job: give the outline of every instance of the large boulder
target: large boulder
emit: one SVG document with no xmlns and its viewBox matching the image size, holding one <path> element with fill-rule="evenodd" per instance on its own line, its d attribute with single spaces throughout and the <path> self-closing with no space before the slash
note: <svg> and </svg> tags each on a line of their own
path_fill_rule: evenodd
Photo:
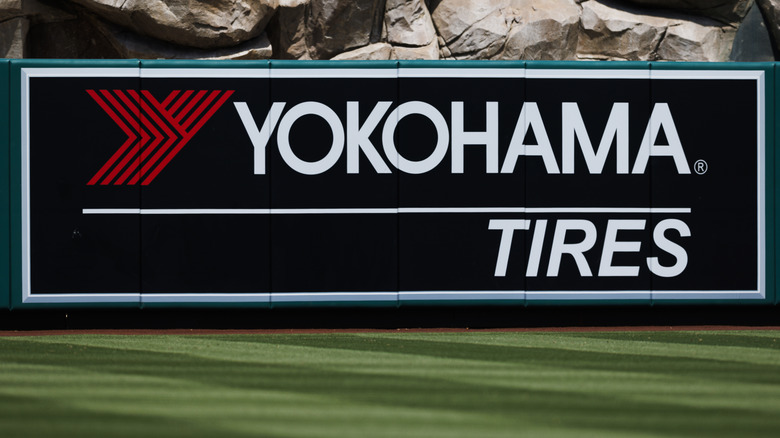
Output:
<svg viewBox="0 0 780 438">
<path fill-rule="evenodd" d="M 225 60 L 240 60 L 267 59 L 271 57 L 272 53 L 271 45 L 265 32 L 257 37 L 232 47 L 227 48 L 203 49 L 181 46 L 176 45 L 137 34 L 123 28 L 109 24 L 101 24 L 100 29 L 106 40 L 119 54 L 121 58 L 156 59 L 202 59 Z"/>
<path fill-rule="evenodd" d="M 33 58 L 100 59 L 117 59 L 123 57 L 109 42 L 102 30 L 102 25 L 91 14 L 81 11 L 69 16 L 65 14 L 56 17 L 47 15 L 42 22 L 39 16 L 34 16 L 28 34 L 26 56 Z"/>
<path fill-rule="evenodd" d="M 184 46 L 205 48 L 230 47 L 259 36 L 262 32 L 276 9 L 278 0 L 70 0 L 85 7 L 109 21 L 133 30 L 143 35 Z"/>
<path fill-rule="evenodd" d="M 436 37 L 436 32 L 429 12 L 425 4 L 422 0 L 387 0 L 385 8 L 385 18 L 386 36 L 387 42 L 394 45 L 413 46 L 417 47 L 430 45 Z"/>
<path fill-rule="evenodd" d="M 273 58 L 278 59 L 294 59 L 307 60 L 311 59 L 307 38 L 306 18 L 309 10 L 309 0 L 280 0 L 277 12 L 266 28 L 273 48 Z"/>
<path fill-rule="evenodd" d="M 503 51 L 497 58 L 511 60 L 515 59 L 532 60 L 575 60 L 578 41 L 578 33 L 581 10 L 572 0 L 554 0 L 538 2 L 531 0 L 512 0 L 508 16 L 511 20 L 511 29 L 508 34 Z"/>
<path fill-rule="evenodd" d="M 393 46 L 393 53 L 391 59 L 408 60 L 435 60 L 439 59 L 440 53 L 437 39 L 434 39 L 429 45 L 420 47 Z"/>
<path fill-rule="evenodd" d="M 321 1 L 317 0 L 308 2 L 306 18 L 306 34 L 308 50 L 313 59 L 329 59 L 342 52 L 365 46 L 371 43 L 379 42 L 382 27 L 384 6 L 384 0 L 335 0 Z"/>
<path fill-rule="evenodd" d="M 509 6 L 509 0 L 441 0 L 431 5 L 433 21 L 439 34 L 442 38 L 448 54 L 456 58 L 470 59 L 475 58 L 486 58 L 492 56 L 502 47 L 509 29 L 503 14 Z"/>
<path fill-rule="evenodd" d="M 736 29 L 731 26 L 707 18 L 676 13 L 665 13 L 659 16 L 657 10 L 633 7 L 610 1 L 590 1 L 582 2 L 581 32 L 577 49 L 578 57 L 583 59 L 632 60 L 650 61 L 655 60 L 688 61 L 727 61 L 729 56 Z"/>
<path fill-rule="evenodd" d="M 780 52 L 780 0 L 756 0 L 756 2 L 759 6 L 768 25 L 772 38 L 773 46 L 776 54 Z"/>
<path fill-rule="evenodd" d="M 332 60 L 390 60 L 393 54 L 393 48 L 390 44 L 384 43 L 376 43 L 340 54 L 332 58 Z"/>
<path fill-rule="evenodd" d="M 5 58 L 22 58 L 26 57 L 26 41 L 29 28 L 29 19 L 22 17 L 16 17 L 0 22 L 0 57 Z"/>
<path fill-rule="evenodd" d="M 527 0 L 441 0 L 433 6 L 433 20 L 443 41 L 442 56 L 460 59 L 574 59 L 576 52 L 580 9 L 574 0 L 549 0 L 545 1 Z"/>
<path fill-rule="evenodd" d="M 331 0 L 327 1 L 297 0 L 281 0 L 276 15 L 267 28 L 274 51 L 274 58 L 285 59 L 329 59 L 339 54 L 379 42 L 382 37 L 384 2 L 379 0 Z"/>
<path fill-rule="evenodd" d="M 771 36 L 759 8 L 758 4 L 754 4 L 740 25 L 736 33 L 729 60 L 740 62 L 769 62 L 774 61 L 774 54 Z"/>
<path fill-rule="evenodd" d="M 746 15 L 753 3 L 753 0 L 622 0 L 627 2 L 656 9 L 674 9 L 708 17 L 726 23 L 739 23 Z"/>
</svg>

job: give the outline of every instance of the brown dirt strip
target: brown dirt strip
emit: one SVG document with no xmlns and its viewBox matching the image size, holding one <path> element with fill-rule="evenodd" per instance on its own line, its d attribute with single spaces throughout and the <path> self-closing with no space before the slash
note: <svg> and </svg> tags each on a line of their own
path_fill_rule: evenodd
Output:
<svg viewBox="0 0 780 438">
<path fill-rule="evenodd" d="M 695 326 L 614 326 L 592 327 L 563 327 L 517 328 L 474 329 L 464 328 L 416 328 L 394 329 L 237 329 L 107 329 L 61 330 L 0 331 L 0 337 L 23 336 L 93 335 L 196 335 L 261 334 L 265 335 L 284 334 L 335 334 L 368 333 L 453 333 L 480 332 L 539 332 L 558 333 L 603 332 L 680 331 L 753 330 L 780 331 L 780 326 L 745 326 L 723 325 L 697 325 Z"/>
</svg>

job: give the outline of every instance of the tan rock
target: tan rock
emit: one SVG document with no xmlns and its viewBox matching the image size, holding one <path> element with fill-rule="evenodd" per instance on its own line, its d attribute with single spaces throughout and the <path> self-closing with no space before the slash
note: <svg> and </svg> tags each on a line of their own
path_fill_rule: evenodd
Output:
<svg viewBox="0 0 780 438">
<path fill-rule="evenodd" d="M 15 17 L 19 17 L 23 15 L 22 10 L 22 0 L 0 0 L 0 21 L 4 21 Z"/>
<path fill-rule="evenodd" d="M 453 56 L 459 59 L 487 59 L 499 52 L 504 44 L 509 28 L 507 25 L 505 17 L 501 10 L 496 10 L 470 26 L 457 38 L 446 45 Z"/>
<path fill-rule="evenodd" d="M 46 16 L 46 21 L 39 21 L 40 16 L 35 16 L 31 23 L 27 39 L 26 56 L 34 58 L 102 59 L 116 59 L 124 57 L 108 42 L 109 38 L 103 34 L 102 28 L 90 14 L 84 13 L 75 15 L 68 19 L 63 16 Z"/>
<path fill-rule="evenodd" d="M 413 46 L 427 46 L 437 37 L 431 16 L 425 4 L 422 0 L 387 0 L 385 8 L 385 25 L 387 30 L 387 34 L 386 38 L 389 43 L 393 44 Z"/>
<path fill-rule="evenodd" d="M 577 51 L 580 58 L 619 60 L 656 60 L 655 50 L 666 31 L 669 20 L 661 17 L 642 14 L 646 11 L 631 7 L 625 8 L 617 8 L 612 5 L 594 1 L 582 2 L 581 30 Z"/>
<path fill-rule="evenodd" d="M 115 48 L 122 58 L 155 59 L 201 59 L 224 60 L 240 60 L 267 59 L 271 57 L 272 53 L 271 45 L 265 33 L 253 39 L 229 48 L 207 49 L 199 49 L 174 45 L 169 43 L 142 36 L 115 26 L 105 25 L 103 31 L 110 44 Z"/>
<path fill-rule="evenodd" d="M 670 25 L 657 51 L 657 58 L 670 61 L 695 61 L 718 62 L 728 61 L 736 31 L 732 26 L 718 26 L 719 23 L 707 19 L 707 22 L 699 23 L 692 21 L 683 21 L 676 25 Z"/>
<path fill-rule="evenodd" d="M 771 34 L 775 51 L 780 50 L 780 0 L 756 0 L 756 2 L 761 9 L 763 16 L 766 21 Z"/>
<path fill-rule="evenodd" d="M 726 23 L 739 23 L 746 15 L 753 3 L 753 0 L 623 0 L 627 2 L 655 9 L 672 9 L 712 18 L 712 19 Z"/>
<path fill-rule="evenodd" d="M 421 47 L 413 47 L 393 46 L 393 54 L 391 59 L 406 60 L 435 60 L 439 59 L 439 49 L 438 42 L 435 38 L 432 43 L 427 46 Z"/>
<path fill-rule="evenodd" d="M 384 0 L 330 0 L 326 1 L 309 1 L 306 11 L 306 42 L 309 54 L 313 59 L 329 59 L 342 52 L 362 47 L 374 42 L 378 42 L 381 35 L 384 18 L 383 14 L 384 6 Z"/>
<path fill-rule="evenodd" d="M 273 57 L 277 59 L 297 59 L 306 60 L 311 59 L 307 43 L 306 16 L 308 9 L 309 0 L 280 0 L 277 12 L 272 20 L 267 27 L 267 32 L 274 51 Z"/>
<path fill-rule="evenodd" d="M 5 58 L 25 58 L 26 39 L 29 28 L 29 21 L 23 17 L 17 17 L 0 22 L 0 57 Z"/>
<path fill-rule="evenodd" d="M 332 60 L 390 60 L 393 53 L 393 47 L 386 43 L 376 43 L 364 47 L 340 54 L 332 58 Z"/>
<path fill-rule="evenodd" d="M 277 6 L 278 0 L 71 0 L 82 5 L 107 20 L 153 38 L 185 46 L 204 48 L 229 47 L 259 36 L 270 19 Z"/>
<path fill-rule="evenodd" d="M 497 58 L 511 60 L 515 59 L 532 60 L 568 60 L 575 59 L 578 41 L 578 30 L 580 18 L 580 9 L 573 0 L 553 0 L 540 2 L 531 0 L 513 0 L 508 15 L 511 19 L 512 24 L 502 52 Z"/>
<path fill-rule="evenodd" d="M 581 30 L 577 52 L 580 59 L 700 61 L 727 61 L 736 29 L 711 19 L 697 16 L 665 12 L 661 15 L 657 10 L 628 6 L 612 1 L 597 1 L 582 2 Z"/>
<path fill-rule="evenodd" d="M 461 36 L 468 29 L 474 25 L 492 14 L 501 14 L 501 10 L 509 7 L 509 0 L 442 0 L 432 6 L 432 18 L 438 32 L 448 45 Z"/>
</svg>

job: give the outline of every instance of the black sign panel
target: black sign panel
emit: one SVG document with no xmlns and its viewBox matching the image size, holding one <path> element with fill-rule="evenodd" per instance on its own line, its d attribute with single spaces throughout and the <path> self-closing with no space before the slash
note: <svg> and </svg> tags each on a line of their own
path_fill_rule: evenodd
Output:
<svg viewBox="0 0 780 438">
<path fill-rule="evenodd" d="M 117 300 L 153 302 L 390 302 L 453 300 L 504 300 L 516 302 L 567 299 L 758 299 L 765 298 L 764 71 L 630 70 L 581 70 L 518 68 L 403 68 L 116 69 L 111 75 L 75 68 L 24 68 L 22 131 L 23 296 L 26 302 L 99 302 Z"/>
</svg>

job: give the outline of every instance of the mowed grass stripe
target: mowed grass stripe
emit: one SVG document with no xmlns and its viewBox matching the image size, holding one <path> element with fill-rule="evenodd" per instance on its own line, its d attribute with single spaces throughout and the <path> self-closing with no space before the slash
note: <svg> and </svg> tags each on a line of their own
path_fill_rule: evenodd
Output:
<svg viewBox="0 0 780 438">
<path fill-rule="evenodd" d="M 743 331 L 718 333 L 662 332 L 616 333 L 454 333 L 158 336 L 91 335 L 0 338 L 0 436 L 339 436 L 684 436 L 776 436 L 780 430 L 780 354 L 773 335 Z"/>
</svg>

